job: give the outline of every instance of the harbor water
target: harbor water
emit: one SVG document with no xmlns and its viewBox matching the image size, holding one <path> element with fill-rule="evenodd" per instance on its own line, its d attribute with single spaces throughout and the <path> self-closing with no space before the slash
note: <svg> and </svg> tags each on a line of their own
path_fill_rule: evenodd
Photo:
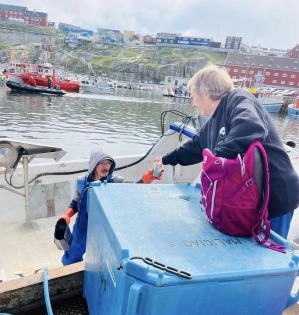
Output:
<svg viewBox="0 0 299 315">
<path fill-rule="evenodd" d="M 170 110 L 177 110 L 189 115 L 196 116 L 198 111 L 192 107 L 191 99 L 169 98 L 163 96 L 163 90 L 159 89 L 151 91 L 133 90 L 118 88 L 115 95 L 99 95 L 75 93 L 62 96 L 55 96 L 32 94 L 13 91 L 4 86 L 0 86 L 0 137 L 60 147 L 68 153 L 61 160 L 88 159 L 92 149 L 97 146 L 103 147 L 112 155 L 125 155 L 146 153 L 161 135 L 161 113 Z M 299 116 L 279 117 L 276 113 L 270 114 L 283 141 L 294 140 L 299 148 Z M 167 129 L 171 121 L 182 121 L 181 117 L 168 113 L 165 118 L 165 128 Z M 37 159 L 33 163 L 37 163 L 41 160 Z"/>
<path fill-rule="evenodd" d="M 197 116 L 197 110 L 193 107 L 190 99 L 167 98 L 163 96 L 163 90 L 152 91 L 130 90 L 119 88 L 114 95 L 68 94 L 64 96 L 55 96 L 32 94 L 11 91 L 4 86 L 0 86 L 0 138 L 6 138 L 60 147 L 64 149 L 67 153 L 61 160 L 89 159 L 90 151 L 96 146 L 104 147 L 111 155 L 145 154 L 161 136 L 161 113 L 165 111 L 176 110 L 192 116 Z M 281 118 L 276 114 L 270 114 L 284 142 L 294 140 L 299 148 L 299 116 Z M 54 314 L 88 314 L 86 302 L 80 295 L 67 301 L 52 303 Z M 165 129 L 172 121 L 182 121 L 181 117 L 168 113 L 165 120 Z M 26 313 L 40 315 L 47 314 L 46 308 Z M 296 310 L 292 311 L 282 313 L 286 315 L 296 314 Z M 35 159 L 30 163 L 40 163 L 43 159 Z M 52 223 L 54 227 L 55 216 Z"/>
</svg>

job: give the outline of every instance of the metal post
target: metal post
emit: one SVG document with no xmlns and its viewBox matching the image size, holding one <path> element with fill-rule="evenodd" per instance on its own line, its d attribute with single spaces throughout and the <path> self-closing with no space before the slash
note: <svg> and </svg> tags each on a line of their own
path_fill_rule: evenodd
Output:
<svg viewBox="0 0 299 315">
<path fill-rule="evenodd" d="M 27 228 L 31 228 L 31 213 L 29 205 L 29 192 L 28 173 L 28 166 L 29 162 L 28 161 L 28 157 L 24 157 L 23 155 L 23 161 L 24 179 L 24 183 L 25 201 L 25 207 L 26 221 L 25 225 Z"/>
<path fill-rule="evenodd" d="M 28 166 L 29 162 L 34 158 L 32 156 L 31 158 L 23 156 L 22 158 L 24 175 L 24 188 L 25 204 L 25 208 L 26 222 L 23 224 L 19 226 L 21 233 L 26 233 L 31 232 L 34 228 L 34 230 L 38 229 L 36 222 L 32 222 L 31 219 L 31 212 L 29 204 L 29 189 L 28 170 Z"/>
</svg>

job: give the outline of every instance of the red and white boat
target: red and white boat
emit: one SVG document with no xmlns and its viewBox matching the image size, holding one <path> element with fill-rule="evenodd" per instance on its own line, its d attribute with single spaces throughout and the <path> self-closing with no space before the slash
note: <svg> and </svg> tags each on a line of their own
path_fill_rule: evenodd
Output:
<svg viewBox="0 0 299 315">
<path fill-rule="evenodd" d="M 36 86 L 47 87 L 48 85 L 48 78 L 50 77 L 52 81 L 52 87 L 59 86 L 60 89 L 69 92 L 79 92 L 79 88 L 80 82 L 78 81 L 73 81 L 69 79 L 60 79 L 55 76 L 55 70 L 52 65 L 53 64 L 47 63 L 42 64 L 44 65 L 33 65 L 30 67 L 25 62 L 22 67 L 15 67 L 15 71 L 9 71 L 9 80 L 21 84 L 26 84 L 32 77 L 36 82 Z"/>
<path fill-rule="evenodd" d="M 6 79 L 20 84 L 24 84 L 24 80 L 21 78 L 20 74 L 23 74 L 29 71 L 29 66 L 27 62 L 17 62 L 13 61 L 4 69 L 3 73 Z"/>
</svg>

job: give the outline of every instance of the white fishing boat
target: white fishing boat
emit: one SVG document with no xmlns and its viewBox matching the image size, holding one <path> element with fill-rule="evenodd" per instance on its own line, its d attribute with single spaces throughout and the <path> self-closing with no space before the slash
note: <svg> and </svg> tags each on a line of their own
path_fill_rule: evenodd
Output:
<svg viewBox="0 0 299 315">
<path fill-rule="evenodd" d="M 62 214 L 72 197 L 77 176 L 85 173 L 88 167 L 88 160 L 68 161 L 59 161 L 66 153 L 63 148 L 53 147 L 36 143 L 27 143 L 5 138 L 0 140 L 0 194 L 2 202 L 0 216 L 0 312 L 6 312 L 16 314 L 23 314 L 20 310 L 29 310 L 45 304 L 44 300 L 43 291 L 45 284 L 51 286 L 51 299 L 56 301 L 76 293 L 82 293 L 84 263 L 80 263 L 63 267 L 60 262 L 62 252 L 57 249 L 53 241 L 54 228 L 58 217 Z M 172 150 L 194 136 L 196 130 L 189 126 L 182 128 L 182 123 L 172 123 L 164 136 L 145 154 L 114 156 L 117 168 L 115 172 L 131 180 L 138 181 L 143 173 L 148 169 L 152 167 L 154 158 Z M 155 185 L 141 185 L 150 190 L 148 196 L 153 195 L 153 190 L 157 191 L 159 198 L 165 193 L 164 198 L 168 198 L 166 185 L 193 183 L 200 172 L 201 168 L 200 164 L 189 166 L 165 166 L 165 172 L 162 180 L 154 182 Z M 99 265 L 96 277 L 100 277 L 101 284 L 112 279 L 112 287 L 117 288 L 113 273 L 117 266 L 110 266 L 107 261 L 108 274 L 104 276 L 104 272 Z M 299 173 L 299 153 L 290 147 L 286 147 L 295 168 Z M 164 277 L 168 275 L 167 271 L 158 271 L 153 267 L 147 267 L 150 277 L 157 277 L 163 282 Z M 287 254 L 290 259 L 294 256 L 292 267 L 294 271 L 289 277 L 296 277 L 298 270 L 298 257 L 289 249 Z M 292 241 L 292 248 L 296 248 L 299 234 L 297 226 L 291 227 Z M 299 295 L 291 296 L 284 307 L 290 306 L 298 301 Z M 133 203 L 136 186 L 132 185 L 130 198 Z M 166 279 L 176 282 L 180 279 L 178 274 Z M 110 305 L 116 305 L 117 296 L 108 301 Z M 126 310 L 126 314 L 131 314 L 129 301 Z M 143 271 L 137 271 L 136 277 L 142 277 Z M 93 294 L 88 287 L 84 294 Z M 132 293 L 137 288 L 135 284 L 131 289 Z M 216 270 L 219 262 L 214 260 Z M 257 265 L 263 261 L 254 261 Z M 169 209 L 170 218 L 173 211 Z M 158 314 L 152 311 L 147 314 Z M 146 206 L 138 203 L 140 207 Z M 187 201 L 189 196 L 184 196 Z M 265 249 L 267 253 L 272 251 Z M 187 263 L 189 257 L 185 257 Z M 175 266 L 175 256 L 173 262 Z M 106 286 L 110 289 L 110 284 Z M 93 297 L 88 297 L 94 301 Z"/>
<path fill-rule="evenodd" d="M 144 91 L 152 91 L 153 89 L 153 87 L 151 86 L 143 86 L 142 89 Z"/>
<path fill-rule="evenodd" d="M 84 93 L 103 94 L 114 94 L 115 92 L 115 88 L 110 86 L 111 85 L 105 82 L 96 82 L 94 81 L 90 83 L 89 81 L 81 81 L 80 86 L 80 90 L 84 92 Z"/>
<path fill-rule="evenodd" d="M 262 84 L 257 84 L 257 82 L 251 82 L 249 87 L 246 86 L 246 78 L 244 78 L 240 80 L 237 80 L 239 83 L 236 89 L 241 89 L 245 90 L 254 95 L 265 108 L 268 112 L 272 113 L 277 112 L 280 110 L 283 103 L 283 97 L 280 95 L 276 95 L 271 91 L 265 90 Z"/>
<path fill-rule="evenodd" d="M 299 114 L 299 97 L 291 97 L 288 103 L 290 104 L 287 107 L 287 111 L 285 111 L 285 114 L 288 115 L 293 115 L 298 116 Z"/>
<path fill-rule="evenodd" d="M 277 96 L 270 93 L 256 93 L 255 95 L 268 112 L 278 112 L 280 109 L 283 103 L 283 99 L 281 96 Z"/>
</svg>

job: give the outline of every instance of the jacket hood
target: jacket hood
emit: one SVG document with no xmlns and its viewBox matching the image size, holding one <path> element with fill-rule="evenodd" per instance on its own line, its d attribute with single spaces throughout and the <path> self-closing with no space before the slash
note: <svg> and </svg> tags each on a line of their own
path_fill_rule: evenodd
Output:
<svg viewBox="0 0 299 315">
<path fill-rule="evenodd" d="M 91 153 L 89 163 L 89 167 L 87 175 L 87 180 L 90 181 L 92 180 L 92 176 L 96 167 L 98 163 L 104 160 L 110 160 L 112 163 L 107 178 L 107 180 L 111 179 L 113 172 L 115 168 L 116 164 L 114 160 L 111 155 L 110 155 L 102 148 L 96 148 L 91 151 Z"/>
</svg>

